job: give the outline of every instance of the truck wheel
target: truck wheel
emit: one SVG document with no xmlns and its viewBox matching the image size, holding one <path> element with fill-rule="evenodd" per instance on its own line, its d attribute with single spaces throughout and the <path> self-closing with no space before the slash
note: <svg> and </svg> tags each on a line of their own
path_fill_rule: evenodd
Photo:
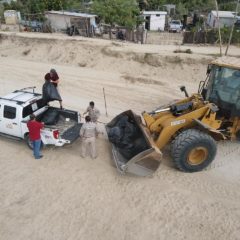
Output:
<svg viewBox="0 0 240 240">
<path fill-rule="evenodd" d="M 30 139 L 28 133 L 25 137 L 25 141 L 28 147 L 32 150 L 33 149 L 33 145 L 31 140 Z M 43 148 L 43 144 L 41 141 L 41 150 Z"/>
<path fill-rule="evenodd" d="M 189 129 L 179 134 L 175 139 L 172 144 L 171 153 L 173 161 L 178 169 L 185 172 L 195 172 L 200 171 L 207 167 L 211 163 L 215 157 L 217 149 L 216 143 L 214 139 L 209 135 L 198 130 L 194 129 Z"/>
</svg>

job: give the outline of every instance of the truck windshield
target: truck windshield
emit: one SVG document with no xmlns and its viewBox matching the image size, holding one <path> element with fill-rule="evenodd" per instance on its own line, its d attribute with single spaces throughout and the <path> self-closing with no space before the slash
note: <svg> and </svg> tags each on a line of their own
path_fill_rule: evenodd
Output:
<svg viewBox="0 0 240 240">
<path fill-rule="evenodd" d="M 176 24 L 180 25 L 181 24 L 180 21 L 171 21 L 171 24 Z"/>
<path fill-rule="evenodd" d="M 44 102 L 43 99 L 40 99 L 36 101 L 37 102 L 32 103 L 25 107 L 23 109 L 22 117 L 24 118 L 35 112 L 40 109 L 44 107 L 45 106 L 46 106 L 45 100 Z"/>
</svg>

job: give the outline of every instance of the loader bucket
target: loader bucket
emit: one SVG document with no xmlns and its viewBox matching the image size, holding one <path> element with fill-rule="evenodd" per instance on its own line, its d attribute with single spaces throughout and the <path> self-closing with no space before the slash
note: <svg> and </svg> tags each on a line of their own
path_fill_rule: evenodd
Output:
<svg viewBox="0 0 240 240">
<path fill-rule="evenodd" d="M 162 155 L 161 151 L 156 147 L 147 128 L 142 124 L 141 117 L 135 114 L 130 110 L 128 110 L 115 117 L 111 122 L 106 125 L 106 128 L 109 140 L 112 145 L 112 150 L 113 156 L 116 166 L 120 173 L 131 173 L 140 176 L 147 176 L 153 174 L 159 167 Z"/>
</svg>

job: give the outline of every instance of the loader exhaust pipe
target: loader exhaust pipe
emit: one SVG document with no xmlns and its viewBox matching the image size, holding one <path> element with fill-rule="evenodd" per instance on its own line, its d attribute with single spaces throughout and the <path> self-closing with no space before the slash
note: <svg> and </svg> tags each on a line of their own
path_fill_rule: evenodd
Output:
<svg viewBox="0 0 240 240">
<path fill-rule="evenodd" d="M 187 91 L 185 86 L 181 86 L 180 89 L 183 93 L 184 92 L 186 97 L 189 97 L 189 95 Z"/>
<path fill-rule="evenodd" d="M 159 109 L 156 110 L 148 113 L 150 115 L 156 114 L 169 111 L 171 110 L 170 106 L 169 108 Z"/>
</svg>

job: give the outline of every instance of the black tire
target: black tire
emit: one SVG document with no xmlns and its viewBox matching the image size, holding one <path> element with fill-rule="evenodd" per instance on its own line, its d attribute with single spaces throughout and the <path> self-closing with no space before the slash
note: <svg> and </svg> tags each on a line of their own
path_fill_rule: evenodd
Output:
<svg viewBox="0 0 240 240">
<path fill-rule="evenodd" d="M 69 36 L 73 36 L 74 32 L 74 27 L 70 27 L 69 34 Z"/>
<path fill-rule="evenodd" d="M 25 141 L 28 147 L 32 150 L 33 150 L 33 148 L 32 141 L 30 139 L 28 133 L 25 137 Z M 41 142 L 41 148 L 40 149 L 44 148 L 43 147 L 43 142 Z"/>
<path fill-rule="evenodd" d="M 216 155 L 217 148 L 215 140 L 209 135 L 205 133 L 195 129 L 188 129 L 178 135 L 173 142 L 171 148 L 171 154 L 176 167 L 182 171 L 187 172 L 195 172 L 200 171 L 207 167 L 214 159 Z"/>
</svg>

